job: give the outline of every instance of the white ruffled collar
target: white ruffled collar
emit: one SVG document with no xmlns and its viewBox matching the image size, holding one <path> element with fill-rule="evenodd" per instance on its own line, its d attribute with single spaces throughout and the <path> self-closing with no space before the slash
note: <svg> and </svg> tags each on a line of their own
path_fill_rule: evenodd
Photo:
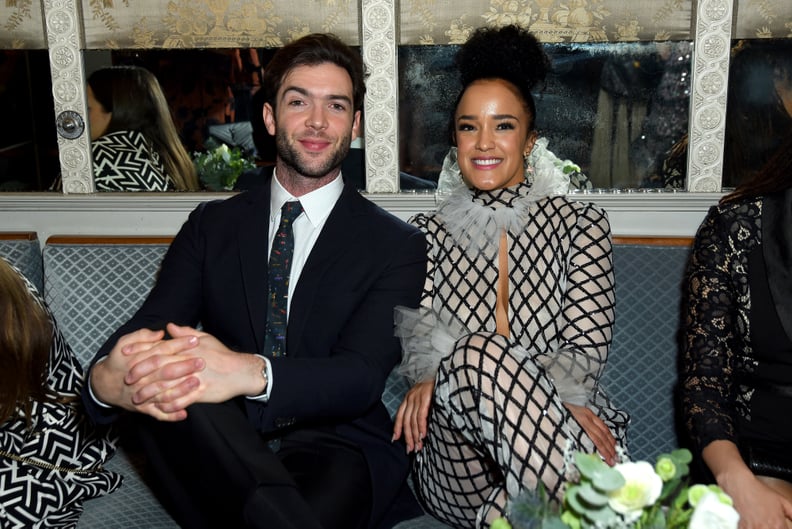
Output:
<svg viewBox="0 0 792 529">
<path fill-rule="evenodd" d="M 549 195 L 536 193 L 532 184 L 524 181 L 517 185 L 492 191 L 474 191 L 464 187 L 447 196 L 437 209 L 437 217 L 444 225 L 456 244 L 473 259 L 482 253 L 488 258 L 492 258 L 497 254 L 501 231 L 518 234 L 529 221 L 531 207 L 539 200 Z"/>
<path fill-rule="evenodd" d="M 581 168 L 569 160 L 562 160 L 547 148 L 549 141 L 546 137 L 539 137 L 536 142 L 528 157 L 525 172 L 525 179 L 534 186 L 531 194 L 545 196 L 568 193 L 572 188 L 579 187 L 580 183 L 571 181 L 570 175 L 580 174 Z M 457 147 L 451 147 L 444 160 L 438 180 L 438 193 L 439 197 L 452 194 L 461 188 L 467 187 L 462 178 L 457 158 Z"/>
<path fill-rule="evenodd" d="M 565 195 L 570 189 L 570 174 L 581 170 L 569 160 L 561 160 L 547 149 L 548 139 L 539 137 L 528 159 L 524 181 L 512 187 L 489 191 L 472 190 L 465 185 L 458 166 L 456 148 L 451 148 L 444 161 L 438 184 L 438 195 L 441 200 L 437 210 L 437 216 L 443 223 L 456 244 L 472 258 L 482 254 L 491 259 L 497 254 L 501 232 L 518 233 L 524 229 L 530 217 L 530 210 L 538 200 L 555 195 Z"/>
</svg>

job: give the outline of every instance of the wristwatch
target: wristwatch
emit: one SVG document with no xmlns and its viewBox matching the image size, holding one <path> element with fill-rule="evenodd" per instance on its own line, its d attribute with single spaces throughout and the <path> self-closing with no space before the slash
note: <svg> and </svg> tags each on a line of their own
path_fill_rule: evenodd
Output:
<svg viewBox="0 0 792 529">
<path fill-rule="evenodd" d="M 264 361 L 264 365 L 261 371 L 261 374 L 264 380 L 264 387 L 261 394 L 261 398 L 265 403 L 268 399 L 266 393 L 267 393 L 267 389 L 269 382 L 267 374 L 268 368 L 267 363 L 268 362 Z"/>
</svg>

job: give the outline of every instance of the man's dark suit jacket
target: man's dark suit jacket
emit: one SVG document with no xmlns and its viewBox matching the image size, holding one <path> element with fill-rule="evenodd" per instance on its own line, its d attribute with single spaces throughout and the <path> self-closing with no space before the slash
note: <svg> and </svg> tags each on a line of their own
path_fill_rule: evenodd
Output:
<svg viewBox="0 0 792 529">
<path fill-rule="evenodd" d="M 387 376 L 400 359 L 400 345 L 393 332 L 393 310 L 396 305 L 417 306 L 426 271 L 426 242 L 422 233 L 365 199 L 352 187 L 346 184 L 307 260 L 291 299 L 286 356 L 272 359 L 273 387 L 268 404 L 246 401 L 249 420 L 261 432 L 272 432 L 288 425 L 329 427 L 361 448 L 370 468 L 373 490 L 372 522 L 385 512 L 408 472 L 408 460 L 402 443 L 391 443 L 392 422 L 381 400 Z M 193 326 L 198 325 L 235 351 L 262 353 L 267 315 L 267 276 L 270 185 L 265 185 L 222 201 L 204 202 L 193 211 L 166 253 L 155 287 L 137 313 L 108 339 L 93 360 L 107 355 L 120 336 L 141 328 L 163 329 L 167 322 Z M 84 392 L 83 397 L 90 417 L 100 424 L 114 419 Z"/>
</svg>

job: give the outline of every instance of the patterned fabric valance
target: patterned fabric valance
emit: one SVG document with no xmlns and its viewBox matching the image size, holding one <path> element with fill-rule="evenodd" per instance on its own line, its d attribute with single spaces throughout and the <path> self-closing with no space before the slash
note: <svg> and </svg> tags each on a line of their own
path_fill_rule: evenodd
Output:
<svg viewBox="0 0 792 529">
<path fill-rule="evenodd" d="M 42 6 L 42 0 L 0 0 L 0 49 L 46 49 L 47 45 L 45 36 Z"/>
<path fill-rule="evenodd" d="M 351 45 L 359 44 L 359 0 L 105 0 L 73 0 L 81 3 L 88 49 L 278 47 L 309 32 L 334 32 Z M 576 42 L 674 40 L 691 39 L 692 0 L 403 0 L 398 3 L 400 44 L 454 44 L 464 42 L 469 34 L 478 26 L 516 23 L 528 27 L 546 42 Z M 46 0 L 0 0 L 0 49 L 47 48 L 42 11 Z M 792 3 L 788 0 L 737 0 L 734 12 L 738 14 L 734 38 L 771 38 L 792 37 Z"/>
<path fill-rule="evenodd" d="M 690 0 L 630 0 L 626 2 L 622 0 L 403 0 L 401 4 L 401 41 L 405 44 L 459 44 L 465 42 L 470 33 L 478 27 L 514 23 L 530 28 L 543 42 L 585 42 L 690 39 L 692 4 Z"/>
<path fill-rule="evenodd" d="M 230 0 L 82 0 L 85 23 L 86 47 L 90 49 L 149 48 L 190 48 L 279 47 L 304 35 L 315 32 L 333 32 L 350 44 L 356 45 L 359 39 L 358 0 L 263 0 L 256 1 Z"/>
</svg>

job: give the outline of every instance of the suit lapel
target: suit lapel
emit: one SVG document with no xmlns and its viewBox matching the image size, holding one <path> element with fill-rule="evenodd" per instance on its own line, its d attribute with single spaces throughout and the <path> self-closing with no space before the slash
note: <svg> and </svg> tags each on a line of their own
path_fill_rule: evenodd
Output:
<svg viewBox="0 0 792 529">
<path fill-rule="evenodd" d="M 242 277 L 252 332 L 255 337 L 257 352 L 262 350 L 264 342 L 265 323 L 267 316 L 268 274 L 268 241 L 270 198 L 270 185 L 268 180 L 261 191 L 257 190 L 248 192 L 251 196 L 249 201 L 246 205 L 250 211 L 243 212 L 237 233 Z"/>
<path fill-rule="evenodd" d="M 361 214 L 362 196 L 351 186 L 345 185 L 343 192 L 330 214 L 310 254 L 302 271 L 291 301 L 287 337 L 287 348 L 290 355 L 299 352 L 304 333 L 308 328 L 308 315 L 318 292 L 326 282 L 324 276 L 329 266 L 341 256 L 348 253 L 350 244 L 357 239 L 357 234 L 361 224 L 356 220 Z"/>
</svg>

